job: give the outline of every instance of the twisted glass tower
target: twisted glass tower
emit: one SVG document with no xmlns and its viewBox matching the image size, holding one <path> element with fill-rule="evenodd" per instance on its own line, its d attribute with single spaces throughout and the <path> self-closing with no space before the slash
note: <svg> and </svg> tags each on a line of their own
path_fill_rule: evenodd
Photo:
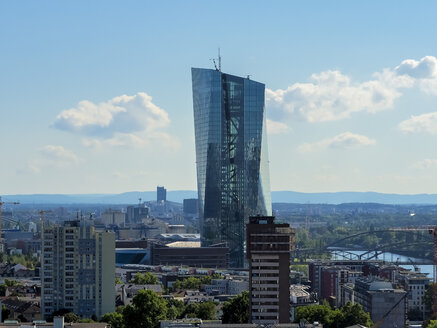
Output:
<svg viewBox="0 0 437 328">
<path fill-rule="evenodd" d="M 219 70 L 192 68 L 192 79 L 197 171 L 199 207 L 202 247 L 219 243 L 226 243 L 230 250 L 230 266 L 235 267 L 244 267 L 245 229 L 249 216 L 259 215 L 268 216 L 272 214 L 271 205 L 266 133 L 265 100 L 265 85 L 252 80 L 223 73 Z"/>
</svg>

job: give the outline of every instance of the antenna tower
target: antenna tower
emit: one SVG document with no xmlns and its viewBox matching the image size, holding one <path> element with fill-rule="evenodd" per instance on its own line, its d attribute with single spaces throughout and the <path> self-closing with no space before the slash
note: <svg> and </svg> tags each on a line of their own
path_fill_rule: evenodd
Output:
<svg viewBox="0 0 437 328">
<path fill-rule="evenodd" d="M 218 49 L 218 56 L 219 70 L 221 73 L 221 59 L 220 50 L 220 46 Z"/>
</svg>

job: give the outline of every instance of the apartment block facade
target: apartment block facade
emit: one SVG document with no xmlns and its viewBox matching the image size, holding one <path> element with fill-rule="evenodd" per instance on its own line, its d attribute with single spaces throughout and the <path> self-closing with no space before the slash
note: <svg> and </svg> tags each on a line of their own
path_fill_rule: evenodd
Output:
<svg viewBox="0 0 437 328">
<path fill-rule="evenodd" d="M 294 244 L 294 229 L 290 228 L 288 224 L 275 224 L 273 216 L 263 217 L 258 216 L 256 217 L 250 217 L 246 228 L 247 234 L 247 258 L 249 262 L 249 274 L 250 280 L 249 284 L 250 298 L 250 319 L 251 323 L 262 324 L 290 323 L 290 285 L 289 280 L 290 268 L 290 253 Z"/>
<path fill-rule="evenodd" d="M 41 311 L 44 318 L 51 317 L 53 312 L 62 309 L 66 309 L 77 314 L 80 318 L 90 318 L 94 315 L 99 318 L 106 313 L 115 312 L 115 290 L 114 286 L 115 276 L 115 233 L 96 231 L 90 220 L 77 220 L 75 221 L 65 221 L 63 225 L 59 225 L 44 228 L 42 243 L 42 257 L 41 280 L 42 284 L 41 299 Z"/>
</svg>

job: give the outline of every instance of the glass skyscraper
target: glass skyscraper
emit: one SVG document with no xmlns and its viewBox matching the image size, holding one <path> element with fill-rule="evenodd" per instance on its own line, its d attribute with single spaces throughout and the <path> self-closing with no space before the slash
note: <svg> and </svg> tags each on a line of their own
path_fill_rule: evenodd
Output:
<svg viewBox="0 0 437 328">
<path fill-rule="evenodd" d="M 199 209 L 202 247 L 219 243 L 226 243 L 230 250 L 230 264 L 234 267 L 244 267 L 245 227 L 249 217 L 257 215 L 268 216 L 272 214 L 271 204 L 268 159 L 267 150 L 265 106 L 265 85 L 249 79 L 222 73 L 220 70 L 192 68 L 192 79 L 196 151 Z"/>
</svg>

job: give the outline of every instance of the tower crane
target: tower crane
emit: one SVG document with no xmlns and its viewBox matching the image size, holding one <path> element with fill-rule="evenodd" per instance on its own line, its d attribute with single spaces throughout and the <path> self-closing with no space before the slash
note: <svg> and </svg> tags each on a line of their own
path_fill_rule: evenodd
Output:
<svg viewBox="0 0 437 328">
<path fill-rule="evenodd" d="M 420 227 L 416 227 L 396 228 L 391 228 L 388 230 L 397 231 L 428 231 L 428 233 L 433 235 L 433 280 L 434 284 L 433 297 L 433 311 L 436 315 L 437 313 L 437 290 L 436 286 L 437 280 L 437 226 L 424 226 Z"/>
<path fill-rule="evenodd" d="M 2 244 L 2 208 L 3 204 L 14 205 L 21 204 L 18 202 L 5 202 L 1 200 L 1 196 L 0 199 L 0 244 Z"/>
</svg>

